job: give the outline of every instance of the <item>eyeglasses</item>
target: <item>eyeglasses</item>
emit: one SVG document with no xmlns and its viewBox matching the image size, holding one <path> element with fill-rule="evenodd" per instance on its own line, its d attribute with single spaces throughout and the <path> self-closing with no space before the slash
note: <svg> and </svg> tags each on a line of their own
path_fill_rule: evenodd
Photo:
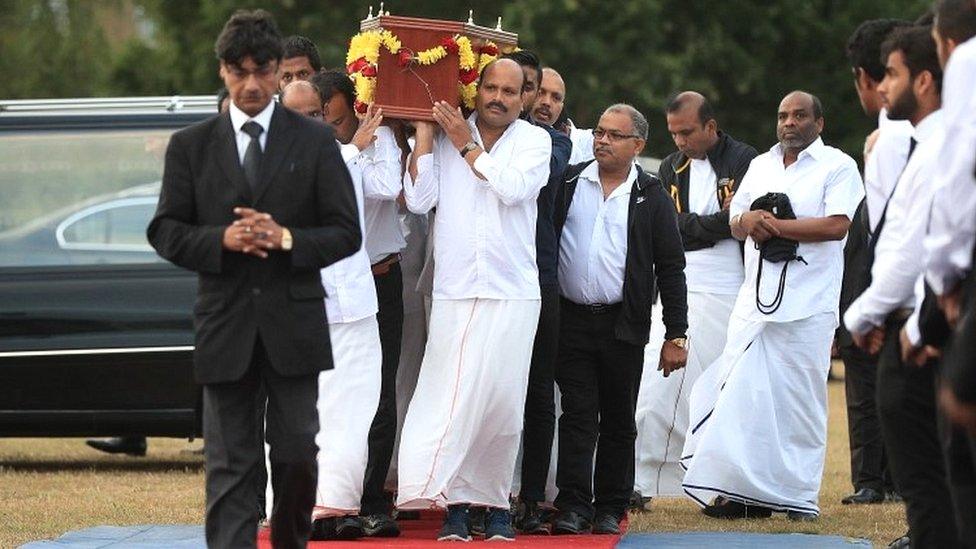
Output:
<svg viewBox="0 0 976 549">
<path fill-rule="evenodd" d="M 630 134 L 625 134 L 615 131 L 609 131 L 599 128 L 597 128 L 591 131 L 595 140 L 600 140 L 607 137 L 610 142 L 618 142 L 624 139 L 632 138 L 641 139 L 643 138 L 641 136 Z"/>
<path fill-rule="evenodd" d="M 277 73 L 277 67 L 275 64 L 267 63 L 252 70 L 248 70 L 235 65 L 227 65 L 227 69 L 231 75 L 238 79 L 245 79 L 251 75 L 254 75 L 260 78 L 267 78 Z"/>
</svg>

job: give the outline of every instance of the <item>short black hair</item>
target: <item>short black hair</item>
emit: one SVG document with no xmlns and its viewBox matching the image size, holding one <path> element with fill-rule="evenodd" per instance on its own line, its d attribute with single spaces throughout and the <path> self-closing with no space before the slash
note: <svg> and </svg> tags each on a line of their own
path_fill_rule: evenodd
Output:
<svg viewBox="0 0 976 549">
<path fill-rule="evenodd" d="M 942 69 L 939 61 L 935 42 L 928 27 L 913 26 L 898 29 L 887 38 L 882 45 L 881 52 L 881 59 L 886 61 L 891 53 L 899 50 L 902 54 L 912 79 L 925 70 L 930 72 L 936 85 L 936 90 L 941 92 L 942 78 Z"/>
<path fill-rule="evenodd" d="M 822 119 L 824 116 L 824 108 L 822 102 L 819 97 L 811 93 L 808 93 L 811 99 L 813 106 L 813 113 L 814 119 Z"/>
<path fill-rule="evenodd" d="M 345 97 L 350 108 L 354 108 L 356 97 L 354 84 L 344 70 L 338 69 L 328 69 L 314 74 L 308 81 L 318 90 L 323 104 L 325 104 L 331 97 L 337 93 Z"/>
<path fill-rule="evenodd" d="M 911 25 L 910 21 L 894 19 L 875 19 L 866 21 L 859 25 L 849 39 L 846 46 L 847 56 L 853 68 L 865 71 L 870 78 L 876 82 L 880 82 L 885 76 L 885 64 L 881 60 L 880 48 L 886 37 L 895 29 Z"/>
<path fill-rule="evenodd" d="M 521 66 L 533 68 L 537 74 L 537 84 L 541 84 L 543 76 L 542 73 L 542 65 L 540 59 L 537 54 L 529 50 L 516 50 L 502 55 L 502 58 L 513 60 Z"/>
<path fill-rule="evenodd" d="M 306 57 L 314 71 L 321 71 L 322 65 L 317 46 L 311 40 L 306 37 L 298 35 L 293 35 L 286 38 L 283 43 L 283 53 L 282 58 L 287 59 L 301 57 Z"/>
<path fill-rule="evenodd" d="M 219 114 L 221 110 L 221 106 L 224 101 L 229 98 L 229 92 L 227 88 L 223 86 L 217 90 L 216 95 L 216 106 Z"/>
<path fill-rule="evenodd" d="M 679 111 L 691 100 L 687 97 L 680 97 L 685 92 L 678 92 L 673 94 L 668 98 L 665 109 L 666 114 L 671 114 Z M 706 124 L 709 120 L 715 120 L 715 115 L 714 110 L 708 99 L 703 96 L 697 112 L 699 121 L 702 125 Z"/>
<path fill-rule="evenodd" d="M 959 45 L 976 35 L 976 4 L 971 0 L 939 0 L 934 8 L 936 28 L 943 39 L 952 39 Z"/>
<path fill-rule="evenodd" d="M 245 57 L 251 57 L 256 64 L 263 65 L 273 60 L 280 61 L 283 53 L 281 35 L 271 14 L 261 9 L 252 11 L 240 10 L 234 13 L 224 26 L 215 44 L 215 51 L 217 58 L 227 64 L 239 66 Z"/>
</svg>

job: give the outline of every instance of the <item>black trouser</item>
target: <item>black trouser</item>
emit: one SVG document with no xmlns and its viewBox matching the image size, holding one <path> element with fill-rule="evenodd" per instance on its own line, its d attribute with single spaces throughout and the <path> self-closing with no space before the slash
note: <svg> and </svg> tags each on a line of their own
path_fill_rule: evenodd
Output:
<svg viewBox="0 0 976 549">
<path fill-rule="evenodd" d="M 259 462 L 264 460 L 264 446 L 257 434 L 257 392 L 263 384 L 267 392 L 266 434 L 270 449 L 273 488 L 276 495 L 271 521 L 273 546 L 277 548 L 305 547 L 309 539 L 317 476 L 315 437 L 319 428 L 316 404 L 318 393 L 317 374 L 294 377 L 284 377 L 275 372 L 266 355 L 263 345 L 258 340 L 250 367 L 242 379 L 229 383 L 204 385 L 204 411 L 203 418 L 206 464 L 206 538 L 208 547 L 221 548 L 256 547 L 258 511 L 255 485 Z"/>
<path fill-rule="evenodd" d="M 384 494 L 384 486 L 389 469 L 395 444 L 397 423 L 396 380 L 400 356 L 404 317 L 403 306 L 403 283 L 400 263 L 394 263 L 386 273 L 374 276 L 379 307 L 377 317 L 382 352 L 381 389 L 379 404 L 368 434 L 368 455 L 361 504 L 361 515 L 387 514 L 391 511 L 389 498 Z"/>
<path fill-rule="evenodd" d="M 938 427 L 946 462 L 947 480 L 955 513 L 955 518 L 962 546 L 968 548 L 976 548 L 976 440 L 963 429 L 950 424 L 944 414 L 939 414 Z"/>
<path fill-rule="evenodd" d="M 614 336 L 614 326 L 621 306 L 610 306 L 601 314 L 594 314 L 585 308 L 563 299 L 560 305 L 560 332 L 555 377 L 561 392 L 562 414 L 558 420 L 559 437 L 556 508 L 564 512 L 575 511 L 591 521 L 595 515 L 611 514 L 619 518 L 624 515 L 634 484 L 634 458 L 636 434 L 635 409 L 643 363 L 643 347 L 618 340 Z M 594 470 L 594 448 L 596 448 L 596 461 Z"/>
<path fill-rule="evenodd" d="M 877 390 L 876 386 L 878 366 L 878 359 L 869 355 L 854 344 L 840 347 L 840 354 L 844 364 L 844 375 L 851 458 L 851 479 L 855 491 L 863 489 L 873 489 L 883 494 L 888 490 L 892 489 L 890 476 L 887 471 L 886 459 L 876 399 Z"/>
<path fill-rule="evenodd" d="M 935 381 L 937 372 L 932 363 L 921 368 L 901 362 L 899 333 L 905 321 L 887 323 L 884 343 L 879 358 L 877 386 L 877 399 L 888 464 L 895 483 L 906 503 L 906 511 L 913 548 L 920 549 L 957 547 L 957 531 L 947 481 L 943 453 L 937 426 Z"/>
<path fill-rule="evenodd" d="M 524 501 L 541 502 L 545 500 L 545 488 L 549 470 L 555 428 L 554 373 L 559 337 L 559 284 L 541 285 L 541 310 L 532 353 L 524 413 L 524 422 L 522 442 L 523 454 L 522 458 L 520 498 Z"/>
</svg>

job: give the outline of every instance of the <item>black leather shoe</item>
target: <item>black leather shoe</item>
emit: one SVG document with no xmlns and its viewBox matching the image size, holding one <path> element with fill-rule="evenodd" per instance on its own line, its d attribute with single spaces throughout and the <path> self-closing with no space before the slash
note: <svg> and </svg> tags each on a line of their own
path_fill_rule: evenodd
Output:
<svg viewBox="0 0 976 549">
<path fill-rule="evenodd" d="M 894 490 L 886 491 L 885 498 L 885 502 L 899 503 L 903 503 L 904 499 L 900 493 Z"/>
<path fill-rule="evenodd" d="M 389 538 L 398 537 L 401 532 L 397 524 L 389 515 L 383 514 L 374 514 L 362 518 L 363 533 L 366 537 Z"/>
<path fill-rule="evenodd" d="M 89 439 L 85 441 L 87 445 L 97 450 L 112 454 L 124 454 L 135 457 L 141 457 L 146 456 L 147 446 L 145 437 L 117 437 L 105 440 L 97 439 Z"/>
<path fill-rule="evenodd" d="M 894 540 L 888 545 L 888 549 L 910 549 L 911 543 L 910 537 L 907 533 L 906 535 L 901 537 Z"/>
<path fill-rule="evenodd" d="M 337 520 L 336 517 L 323 517 L 325 518 L 313 519 L 310 539 L 313 541 L 325 541 L 338 539 L 336 535 Z"/>
<path fill-rule="evenodd" d="M 712 505 L 708 505 L 701 511 L 707 516 L 714 518 L 734 519 L 753 518 L 769 518 L 772 514 L 772 510 L 766 507 L 754 505 L 749 505 L 738 502 L 719 496 Z"/>
<path fill-rule="evenodd" d="M 648 510 L 647 505 L 652 501 L 652 497 L 643 496 L 639 491 L 633 491 L 628 506 L 629 511 L 644 512 Z"/>
<path fill-rule="evenodd" d="M 845 505 L 858 504 L 875 504 L 884 502 L 885 498 L 884 494 L 876 490 L 869 488 L 863 488 L 842 499 L 841 503 Z"/>
<path fill-rule="evenodd" d="M 576 512 L 570 511 L 566 512 L 560 512 L 555 518 L 553 522 L 552 535 L 576 535 L 588 533 L 591 529 L 591 525 L 589 521 Z"/>
<path fill-rule="evenodd" d="M 521 513 L 519 517 L 518 524 L 519 531 L 525 534 L 536 535 L 547 535 L 551 534 L 550 527 L 543 519 L 542 514 L 536 502 L 527 501 L 522 504 Z"/>
<path fill-rule="evenodd" d="M 818 515 L 812 512 L 796 511 L 791 510 L 787 512 L 787 518 L 792 521 L 799 522 L 813 522 L 818 519 Z"/>
<path fill-rule="evenodd" d="M 621 532 L 619 525 L 620 520 L 615 515 L 609 514 L 601 514 L 596 517 L 593 524 L 592 531 L 593 534 L 611 535 L 619 535 Z"/>
<path fill-rule="evenodd" d="M 360 517 L 353 515 L 348 515 L 338 518 L 336 522 L 336 539 L 341 540 L 355 540 L 363 537 L 364 533 Z"/>
</svg>

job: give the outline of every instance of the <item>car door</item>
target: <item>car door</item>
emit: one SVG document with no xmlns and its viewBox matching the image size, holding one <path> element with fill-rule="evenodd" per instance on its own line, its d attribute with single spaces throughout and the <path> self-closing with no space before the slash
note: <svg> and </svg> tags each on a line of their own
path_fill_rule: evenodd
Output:
<svg viewBox="0 0 976 549">
<path fill-rule="evenodd" d="M 142 116 L 107 114 L 0 119 L 0 230 L 0 436 L 126 435 L 191 436 L 198 434 L 199 391 L 192 378 L 193 333 L 191 315 L 197 277 L 162 260 L 147 243 L 145 229 L 156 206 L 166 144 L 172 131 L 203 116 Z"/>
</svg>

